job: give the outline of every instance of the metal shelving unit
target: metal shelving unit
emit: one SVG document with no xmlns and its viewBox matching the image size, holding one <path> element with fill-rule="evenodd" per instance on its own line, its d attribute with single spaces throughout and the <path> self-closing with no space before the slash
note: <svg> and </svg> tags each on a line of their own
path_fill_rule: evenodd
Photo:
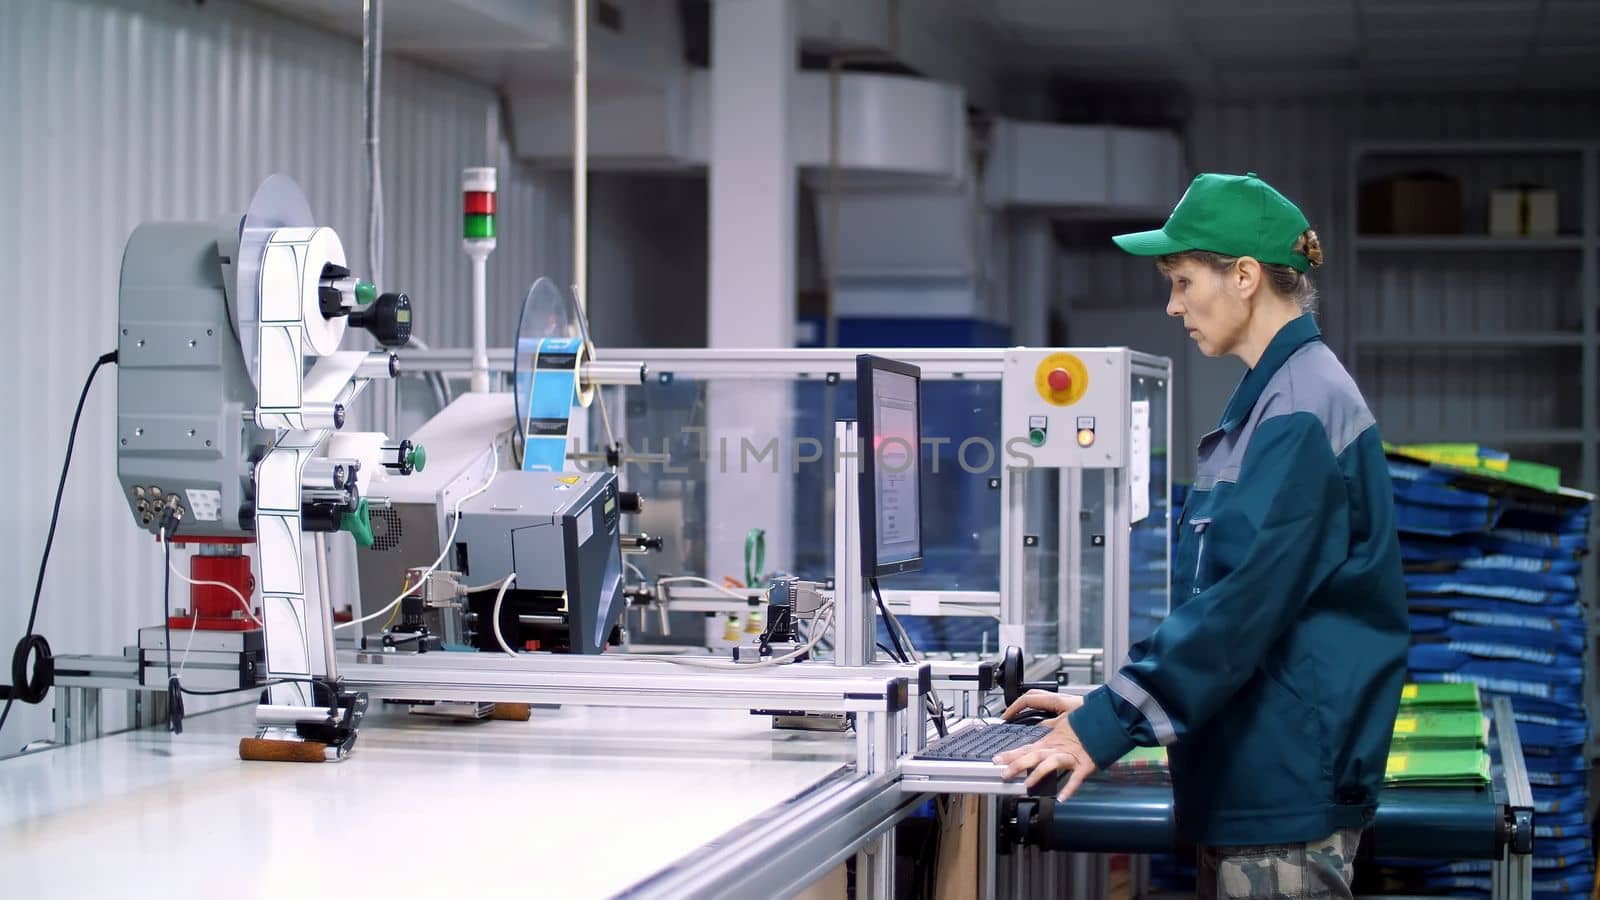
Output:
<svg viewBox="0 0 1600 900">
<path fill-rule="evenodd" d="M 1349 170 L 1347 256 L 1347 288 L 1353 295 L 1361 289 L 1362 256 L 1380 258 L 1391 266 L 1399 253 L 1429 254 L 1436 258 L 1457 254 L 1470 258 L 1487 254 L 1546 253 L 1549 266 L 1576 266 L 1580 316 L 1573 329 L 1425 333 L 1363 333 L 1353 322 L 1345 337 L 1345 351 L 1358 380 L 1381 358 L 1419 351 L 1512 351 L 1531 354 L 1560 349 L 1580 351 L 1581 419 L 1578 427 L 1478 429 L 1469 421 L 1430 435 L 1396 433 L 1395 439 L 1444 440 L 1454 438 L 1524 447 L 1541 445 L 1582 447 L 1576 485 L 1589 492 L 1600 489 L 1600 341 L 1600 193 L 1600 143 L 1572 141 L 1412 142 L 1363 142 L 1352 145 Z M 1546 237 L 1502 237 L 1479 234 L 1441 235 L 1360 235 L 1358 203 L 1364 163 L 1384 158 L 1410 160 L 1484 158 L 1575 161 L 1580 169 L 1579 196 L 1561 196 L 1562 204 L 1579 203 L 1579 232 Z"/>
<path fill-rule="evenodd" d="M 1550 347 L 1582 347 L 1586 341 L 1584 335 L 1578 332 L 1508 332 L 1500 334 L 1378 335 L 1363 335 L 1356 340 L 1360 349 L 1404 347 L 1423 348 L 1491 348 Z"/>
<path fill-rule="evenodd" d="M 1452 270 L 1471 280 L 1484 270 L 1480 259 L 1487 256 L 1496 265 L 1522 266 L 1508 271 L 1524 274 L 1544 266 L 1570 267 L 1575 276 L 1577 315 L 1562 319 L 1567 328 L 1551 329 L 1549 321 L 1526 327 L 1420 334 L 1383 328 L 1363 334 L 1353 318 L 1346 332 L 1345 354 L 1358 381 L 1387 360 L 1410 353 L 1429 353 L 1431 362 L 1451 353 L 1492 355 L 1523 360 L 1535 370 L 1544 358 L 1552 385 L 1570 376 L 1580 379 L 1578 428 L 1569 427 L 1571 416 L 1545 427 L 1477 429 L 1477 409 L 1469 409 L 1470 420 L 1426 432 L 1409 423 L 1384 436 L 1398 443 L 1434 441 L 1476 442 L 1515 453 L 1536 448 L 1578 450 L 1577 487 L 1592 493 L 1600 489 L 1600 142 L 1389 142 L 1352 144 L 1348 173 L 1347 290 L 1355 297 L 1362 289 L 1363 256 L 1386 268 L 1376 282 L 1392 276 L 1402 285 L 1405 275 L 1393 275 L 1408 252 L 1428 261 L 1413 272 L 1414 279 Z M 1578 232 L 1540 238 L 1515 238 L 1484 235 L 1359 235 L 1358 203 L 1364 164 L 1387 157 L 1391 161 L 1435 161 L 1443 167 L 1462 166 L 1464 159 L 1511 160 L 1532 168 L 1577 164 L 1576 194 L 1561 194 L 1560 204 L 1578 203 Z M 1584 561 L 1581 595 L 1588 607 L 1589 650 L 1586 655 L 1585 696 L 1591 722 L 1600 721 L 1600 678 L 1595 677 L 1596 646 L 1600 646 L 1600 609 L 1595 558 Z M 1513 287 L 1516 275 L 1509 277 L 1501 323 L 1527 322 Z M 1592 735 L 1587 749 L 1591 761 L 1600 758 L 1600 747 Z M 1526 263 L 1524 254 L 1537 254 L 1537 267 Z M 1591 803 L 1600 798 L 1591 777 Z M 1597 546 L 1597 530 L 1591 530 L 1589 546 Z M 1439 311 L 1438 322 L 1449 321 L 1448 311 Z M 1497 289 L 1491 284 L 1478 298 Z M 1575 372 L 1569 364 L 1577 356 Z"/>
<path fill-rule="evenodd" d="M 1582 250 L 1587 244 L 1582 235 L 1559 235 L 1551 237 L 1528 237 L 1524 238 L 1469 235 L 1416 236 L 1404 235 L 1364 235 L 1357 238 L 1352 246 L 1363 252 L 1526 252 Z"/>
<path fill-rule="evenodd" d="M 1584 432 L 1580 429 L 1551 429 L 1456 430 L 1448 429 L 1424 432 L 1403 430 L 1383 433 L 1385 441 L 1398 444 L 1429 443 L 1473 443 L 1511 450 L 1532 445 L 1570 446 L 1584 444 L 1586 439 Z"/>
</svg>

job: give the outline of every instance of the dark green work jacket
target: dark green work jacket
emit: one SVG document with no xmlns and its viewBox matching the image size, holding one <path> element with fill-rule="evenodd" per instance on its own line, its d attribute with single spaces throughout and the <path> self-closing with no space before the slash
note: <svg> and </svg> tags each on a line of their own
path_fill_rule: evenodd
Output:
<svg viewBox="0 0 1600 900">
<path fill-rule="evenodd" d="M 1150 637 L 1134 646 L 1126 663 L 1069 718 L 1096 765 L 1105 768 L 1135 746 L 1169 745 L 1178 836 L 1193 843 L 1222 846 L 1292 843 L 1326 838 L 1338 829 L 1366 824 L 1375 810 L 1404 676 L 1409 627 L 1389 475 L 1375 421 L 1353 381 L 1325 344 L 1311 316 L 1285 324 L 1233 394 L 1219 428 L 1201 440 L 1194 488 L 1182 513 L 1172 575 L 1172 611 Z"/>
</svg>

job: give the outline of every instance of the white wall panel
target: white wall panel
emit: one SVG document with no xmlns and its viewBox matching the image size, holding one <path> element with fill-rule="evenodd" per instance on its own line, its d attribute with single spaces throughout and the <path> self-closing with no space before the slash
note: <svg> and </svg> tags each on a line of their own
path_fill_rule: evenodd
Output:
<svg viewBox="0 0 1600 900">
<path fill-rule="evenodd" d="M 152 219 L 207 219 L 239 213 L 257 182 L 272 172 L 287 172 L 305 187 L 318 218 L 338 229 L 352 258 L 365 268 L 360 53 L 356 42 L 239 3 L 217 0 L 202 5 L 174 0 L 6 0 L 0 6 L 0 271 L 6 274 L 0 344 L 0 417 L 5 423 L 0 455 L 9 513 L 0 523 L 0 652 L 6 659 L 24 624 L 73 403 L 87 369 L 98 354 L 114 346 L 117 280 L 123 244 L 134 225 Z M 468 265 L 460 249 L 459 171 L 467 165 L 500 164 L 500 245 L 490 263 L 491 342 L 505 344 L 527 283 L 544 271 L 570 282 L 570 207 L 565 179 L 512 166 L 492 122 L 495 97 L 491 89 L 391 57 L 385 61 L 382 152 L 385 160 L 388 284 L 410 291 L 417 309 L 417 333 L 437 346 L 464 345 L 469 338 Z M 105 370 L 86 409 L 38 624 L 59 652 L 117 652 L 142 626 L 160 621 L 160 570 L 157 548 L 134 527 L 117 495 L 112 444 L 115 370 Z M 48 733 L 48 707 L 17 707 L 0 740 L 0 755 Z"/>
</svg>

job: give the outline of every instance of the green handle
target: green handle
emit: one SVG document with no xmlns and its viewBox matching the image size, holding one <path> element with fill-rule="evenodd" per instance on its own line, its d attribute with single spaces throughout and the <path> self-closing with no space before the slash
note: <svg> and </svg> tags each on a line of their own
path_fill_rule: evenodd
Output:
<svg viewBox="0 0 1600 900">
<path fill-rule="evenodd" d="M 368 501 L 365 497 L 357 502 L 356 510 L 344 514 L 341 519 L 340 528 L 350 533 L 358 547 L 369 550 L 375 542 L 371 528 Z"/>
<path fill-rule="evenodd" d="M 745 584 L 747 588 L 756 588 L 764 571 L 765 549 L 765 533 L 763 529 L 756 528 L 750 530 L 747 534 L 744 550 L 745 574 Z"/>
</svg>

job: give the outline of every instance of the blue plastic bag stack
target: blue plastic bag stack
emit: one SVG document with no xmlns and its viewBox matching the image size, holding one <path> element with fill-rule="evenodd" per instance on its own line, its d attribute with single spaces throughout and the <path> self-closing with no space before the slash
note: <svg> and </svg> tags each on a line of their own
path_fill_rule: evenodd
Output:
<svg viewBox="0 0 1600 900">
<path fill-rule="evenodd" d="M 1586 816 L 1584 741 L 1589 729 L 1583 704 L 1585 631 L 1580 599 L 1581 556 L 1587 552 L 1590 506 L 1529 490 L 1497 491 L 1487 479 L 1461 479 L 1449 470 L 1391 459 L 1397 519 L 1405 565 L 1413 643 L 1408 658 L 1411 679 L 1418 682 L 1475 682 L 1487 702 L 1497 695 L 1511 697 L 1534 794 L 1536 809 L 1534 897 L 1541 898 L 1587 897 L 1594 883 L 1594 862 Z M 1435 863 L 1405 863 L 1404 881 L 1458 896 L 1488 895 L 1490 886 L 1488 861 L 1442 861 Z"/>
</svg>

